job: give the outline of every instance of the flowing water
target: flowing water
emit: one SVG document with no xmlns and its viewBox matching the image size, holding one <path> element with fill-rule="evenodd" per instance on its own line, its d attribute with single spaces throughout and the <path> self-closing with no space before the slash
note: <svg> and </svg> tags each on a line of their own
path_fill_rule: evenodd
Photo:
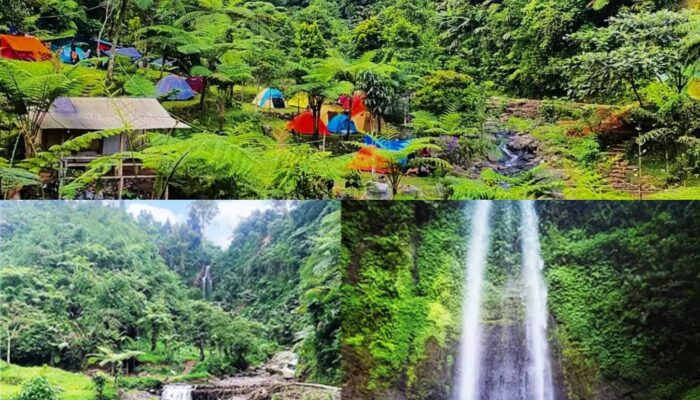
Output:
<svg viewBox="0 0 700 400">
<path fill-rule="evenodd" d="M 161 396 L 161 400 L 192 400 L 192 394 L 193 386 L 189 385 L 168 385 L 164 386 Z"/>
<path fill-rule="evenodd" d="M 207 299 L 208 294 L 211 293 L 212 287 L 212 281 L 210 273 L 210 265 L 206 265 L 203 277 L 201 281 L 202 291 L 203 298 Z"/>
<path fill-rule="evenodd" d="M 518 221 L 521 249 L 520 257 L 516 254 L 503 265 L 498 265 L 506 280 L 491 282 L 484 272 L 489 250 L 489 236 L 494 236 L 493 243 L 503 243 L 503 237 L 496 231 L 490 233 L 488 206 L 481 201 L 474 209 L 468 253 L 463 310 L 462 331 L 455 382 L 454 400 L 559 400 L 567 398 L 562 384 L 555 388 L 547 336 L 547 292 L 542 272 L 544 264 L 540 251 L 537 213 L 533 202 L 520 202 L 520 219 L 517 218 L 511 205 L 496 207 L 499 213 L 493 216 L 494 221 L 499 218 L 511 233 L 507 240 L 517 244 Z"/>
<path fill-rule="evenodd" d="M 523 264 L 522 273 L 526 296 L 526 331 L 530 364 L 527 375 L 532 382 L 532 400 L 554 400 L 554 394 L 549 347 L 547 337 L 547 292 L 542 273 L 544 262 L 541 256 L 538 225 L 538 219 L 533 201 L 525 201 L 521 203 L 522 219 L 522 250 Z"/>
<path fill-rule="evenodd" d="M 483 276 L 489 244 L 489 221 L 491 202 L 479 200 L 473 210 L 471 235 L 467 257 L 467 271 L 465 289 L 467 294 L 463 303 L 462 338 L 458 360 L 459 377 L 457 385 L 460 400 L 474 400 L 479 399 L 479 383 L 481 352 L 481 330 L 480 316 Z"/>
</svg>

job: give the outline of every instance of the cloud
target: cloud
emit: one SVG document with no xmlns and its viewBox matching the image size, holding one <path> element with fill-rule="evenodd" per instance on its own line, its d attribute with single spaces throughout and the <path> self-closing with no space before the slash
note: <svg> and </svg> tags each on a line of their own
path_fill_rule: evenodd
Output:
<svg viewBox="0 0 700 400">
<path fill-rule="evenodd" d="M 219 247 L 226 248 L 231 244 L 233 230 L 240 224 L 240 222 L 251 215 L 254 211 L 267 209 L 271 206 L 266 201 L 218 201 L 219 214 L 215 217 L 206 228 L 204 234 L 207 238 Z"/>
<path fill-rule="evenodd" d="M 179 216 L 172 211 L 168 209 L 164 208 L 141 203 L 131 203 L 127 205 L 127 212 L 134 216 L 136 218 L 143 212 L 151 214 L 156 221 L 163 223 L 170 221 L 171 225 L 182 221 L 181 216 Z"/>
</svg>

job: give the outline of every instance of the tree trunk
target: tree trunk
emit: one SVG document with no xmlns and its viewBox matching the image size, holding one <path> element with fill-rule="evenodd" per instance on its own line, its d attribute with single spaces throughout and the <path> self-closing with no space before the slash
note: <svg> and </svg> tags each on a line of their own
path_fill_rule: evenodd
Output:
<svg viewBox="0 0 700 400">
<path fill-rule="evenodd" d="M 205 76 L 202 81 L 202 91 L 200 95 L 200 109 L 203 113 L 205 110 L 205 98 L 207 90 L 208 82 L 208 78 Z"/>
<path fill-rule="evenodd" d="M 120 40 L 121 28 L 127 10 L 128 0 L 121 0 L 120 8 L 115 25 L 114 33 L 114 37 L 110 39 L 112 39 L 112 47 L 109 58 L 108 65 L 108 72 L 107 77 L 108 83 L 112 81 L 114 71 L 115 55 L 115 51 L 118 41 Z"/>
<path fill-rule="evenodd" d="M 199 361 L 203 361 L 205 360 L 204 347 L 204 346 L 200 344 L 198 347 L 199 347 L 200 356 Z"/>
<path fill-rule="evenodd" d="M 11 335 L 8 329 L 7 336 L 7 343 L 6 360 L 7 364 L 10 364 L 11 362 Z"/>
</svg>

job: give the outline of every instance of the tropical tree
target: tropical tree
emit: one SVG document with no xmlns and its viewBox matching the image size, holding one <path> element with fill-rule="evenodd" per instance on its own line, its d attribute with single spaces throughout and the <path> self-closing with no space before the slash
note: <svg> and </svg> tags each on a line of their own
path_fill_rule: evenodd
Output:
<svg viewBox="0 0 700 400">
<path fill-rule="evenodd" d="M 156 351 L 158 340 L 160 336 L 168 332 L 173 327 L 172 315 L 167 309 L 166 305 L 161 301 L 150 303 L 147 307 L 144 317 L 139 320 L 139 324 L 145 328 L 150 333 L 150 351 Z"/>
<path fill-rule="evenodd" d="M 114 383 L 115 389 L 118 393 L 119 387 L 119 377 L 122 372 L 124 362 L 137 357 L 144 353 L 139 351 L 132 351 L 116 352 L 105 346 L 96 346 L 100 353 L 89 354 L 88 363 L 93 364 L 97 363 L 101 368 L 110 365 L 111 373 L 114 377 Z"/>
</svg>

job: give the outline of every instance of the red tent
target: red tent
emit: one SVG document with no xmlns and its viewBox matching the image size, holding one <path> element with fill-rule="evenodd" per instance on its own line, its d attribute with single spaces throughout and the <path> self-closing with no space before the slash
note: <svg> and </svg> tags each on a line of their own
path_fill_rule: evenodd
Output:
<svg viewBox="0 0 700 400">
<path fill-rule="evenodd" d="M 313 135 L 313 130 L 314 124 L 313 117 L 311 111 L 306 110 L 297 116 L 291 121 L 287 124 L 286 128 L 289 130 L 299 134 L 308 135 Z M 319 134 L 327 136 L 331 136 L 326 126 L 321 119 L 319 122 Z"/>
<path fill-rule="evenodd" d="M 43 61 L 51 59 L 52 54 L 49 49 L 44 46 L 37 38 L 26 36 L 0 35 L 0 56 L 5 58 L 28 61 Z"/>
<path fill-rule="evenodd" d="M 368 111 L 366 109 L 366 108 L 364 104 L 363 96 L 358 94 L 357 94 L 352 97 L 352 103 L 351 116 L 353 117 L 360 113 Z"/>
</svg>

